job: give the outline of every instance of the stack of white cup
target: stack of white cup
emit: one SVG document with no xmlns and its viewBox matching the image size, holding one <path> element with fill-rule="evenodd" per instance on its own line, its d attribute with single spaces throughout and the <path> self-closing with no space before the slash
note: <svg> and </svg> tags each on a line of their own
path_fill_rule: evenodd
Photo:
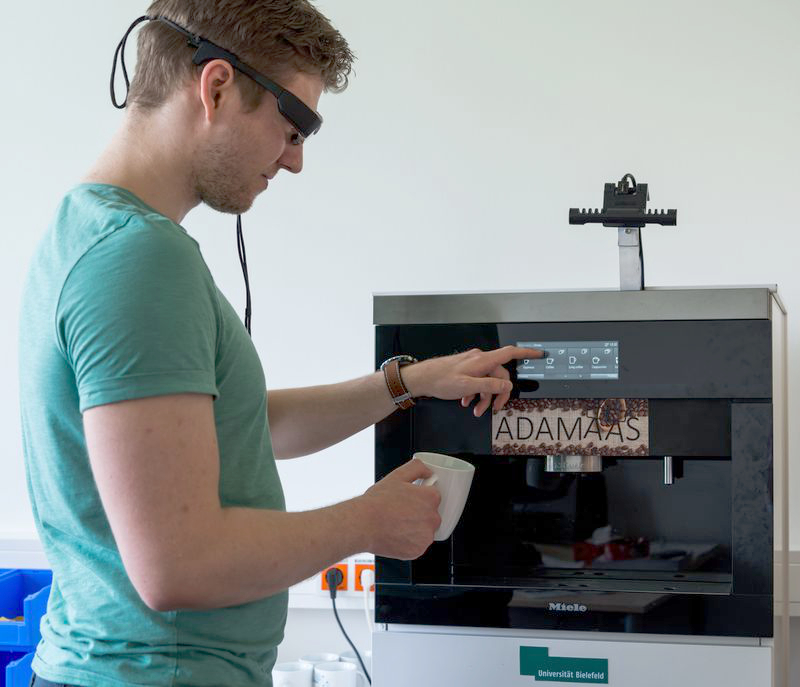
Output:
<svg viewBox="0 0 800 687">
<path fill-rule="evenodd" d="M 272 671 L 273 687 L 312 687 L 313 673 L 313 667 L 298 661 L 293 662 L 284 662 L 275 664 Z"/>
<path fill-rule="evenodd" d="M 310 654 L 303 656 L 296 662 L 279 663 L 275 665 L 272 672 L 273 682 L 273 687 L 367 687 L 367 681 L 361 670 L 354 652 L 348 651 L 340 655 L 331 653 Z M 369 671 L 371 662 L 371 651 L 362 653 L 362 657 Z"/>
</svg>

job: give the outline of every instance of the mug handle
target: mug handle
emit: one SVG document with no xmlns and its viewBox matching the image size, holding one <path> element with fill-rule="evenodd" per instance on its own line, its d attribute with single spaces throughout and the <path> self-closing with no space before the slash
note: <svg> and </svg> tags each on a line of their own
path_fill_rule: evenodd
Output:
<svg viewBox="0 0 800 687">
<path fill-rule="evenodd" d="M 420 486 L 431 486 L 435 485 L 438 481 L 438 476 L 434 474 L 430 477 L 420 481 L 420 480 L 417 481 Z"/>
</svg>

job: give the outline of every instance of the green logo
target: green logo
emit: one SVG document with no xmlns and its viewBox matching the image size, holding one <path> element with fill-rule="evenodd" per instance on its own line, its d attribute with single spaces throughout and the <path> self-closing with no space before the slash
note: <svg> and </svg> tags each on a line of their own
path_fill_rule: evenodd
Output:
<svg viewBox="0 0 800 687">
<path fill-rule="evenodd" d="M 575 683 L 608 684 L 608 659 L 593 658 L 549 657 L 549 649 L 542 647 L 522 647 L 520 649 L 520 674 L 524 676 L 533 676 L 536 681 L 549 682 Z"/>
</svg>

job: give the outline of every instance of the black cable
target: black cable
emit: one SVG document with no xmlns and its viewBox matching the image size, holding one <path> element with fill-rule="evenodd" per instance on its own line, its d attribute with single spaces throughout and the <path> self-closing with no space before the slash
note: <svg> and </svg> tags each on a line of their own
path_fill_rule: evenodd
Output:
<svg viewBox="0 0 800 687">
<path fill-rule="evenodd" d="M 623 176 L 617 187 L 619 193 L 636 193 L 638 188 L 635 178 L 632 174 L 628 173 Z M 641 282 L 639 288 L 643 290 L 645 285 L 643 249 L 640 227 L 634 230 L 639 231 L 639 258 L 641 270 Z"/>
<path fill-rule="evenodd" d="M 145 15 L 135 20 L 129 27 L 115 50 L 110 81 L 110 91 L 112 103 L 116 109 L 123 109 L 126 107 L 128 94 L 130 83 L 126 67 L 124 54 L 128 37 L 136 26 L 144 21 L 148 21 L 152 18 Z M 126 89 L 125 99 L 122 103 L 118 103 L 116 99 L 115 88 L 115 78 L 118 58 L 120 60 L 122 72 L 124 78 Z"/>
<path fill-rule="evenodd" d="M 618 185 L 618 191 L 626 193 L 636 193 L 637 189 L 637 184 L 635 179 L 632 174 L 629 173 L 624 175 Z M 626 180 L 630 180 L 627 183 Z"/>
<path fill-rule="evenodd" d="M 246 258 L 246 254 L 241 221 L 241 215 L 237 215 L 237 243 L 240 261 L 242 268 L 246 290 L 246 301 L 244 323 L 248 333 L 251 335 L 251 319 L 252 315 L 251 298 L 249 279 Z"/>
<path fill-rule="evenodd" d="M 639 230 L 640 234 L 639 241 L 639 257 L 641 268 L 641 280 L 640 289 L 644 291 L 645 285 L 645 271 L 643 253 L 643 248 L 641 231 Z"/>
<path fill-rule="evenodd" d="M 372 684 L 370 675 L 367 670 L 360 654 L 347 634 L 342 624 L 338 614 L 335 602 L 335 599 L 332 599 L 332 603 L 334 615 L 337 622 L 346 640 L 353 650 L 357 658 L 367 680 L 370 685 Z"/>
<path fill-rule="evenodd" d="M 155 18 L 145 15 L 138 18 L 131 24 L 118 44 L 114 54 L 110 82 L 110 93 L 113 106 L 118 109 L 124 109 L 127 103 L 130 86 L 130 81 L 125 61 L 125 50 L 128 38 L 134 29 L 142 22 L 153 20 Z M 252 306 L 249 279 L 246 260 L 246 254 L 241 221 L 241 215 L 237 215 L 237 245 L 246 288 L 246 302 L 244 322 L 248 334 L 252 336 L 251 330 Z M 126 88 L 125 98 L 121 103 L 117 101 L 115 90 L 115 81 L 118 60 L 119 61 Z M 170 24 L 175 25 L 168 20 L 163 20 Z"/>
<path fill-rule="evenodd" d="M 331 598 L 334 615 L 340 629 L 346 640 L 354 652 L 368 683 L 372 684 L 370 675 L 366 668 L 362 658 L 360 654 L 346 632 L 338 615 L 335 600 L 338 587 L 343 582 L 343 577 L 342 573 L 338 568 L 332 567 L 327 570 L 325 575 L 328 585 Z"/>
</svg>

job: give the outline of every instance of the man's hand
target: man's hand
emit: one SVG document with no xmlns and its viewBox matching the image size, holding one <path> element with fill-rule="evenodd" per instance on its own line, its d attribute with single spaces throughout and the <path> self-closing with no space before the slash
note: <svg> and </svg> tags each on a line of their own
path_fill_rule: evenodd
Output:
<svg viewBox="0 0 800 687">
<path fill-rule="evenodd" d="M 508 371 L 502 366 L 511 361 L 545 357 L 542 350 L 509 346 L 489 351 L 474 349 L 456 355 L 434 358 L 401 368 L 403 379 L 412 396 L 426 396 L 447 400 L 461 399 L 462 407 L 468 407 L 476 397 L 481 397 L 473 411 L 475 417 L 479 417 L 492 405 L 495 410 L 499 410 L 508 402 L 512 388 Z"/>
<path fill-rule="evenodd" d="M 437 489 L 432 486 L 424 486 L 413 484 L 417 480 L 432 476 L 431 470 L 420 461 L 412 459 L 392 472 L 374 485 L 358 499 L 371 515 L 365 526 L 372 530 L 372 544 L 369 550 L 378 555 L 404 560 L 415 559 L 424 553 L 433 541 L 434 533 L 441 523 L 438 508 L 441 498 Z"/>
</svg>

